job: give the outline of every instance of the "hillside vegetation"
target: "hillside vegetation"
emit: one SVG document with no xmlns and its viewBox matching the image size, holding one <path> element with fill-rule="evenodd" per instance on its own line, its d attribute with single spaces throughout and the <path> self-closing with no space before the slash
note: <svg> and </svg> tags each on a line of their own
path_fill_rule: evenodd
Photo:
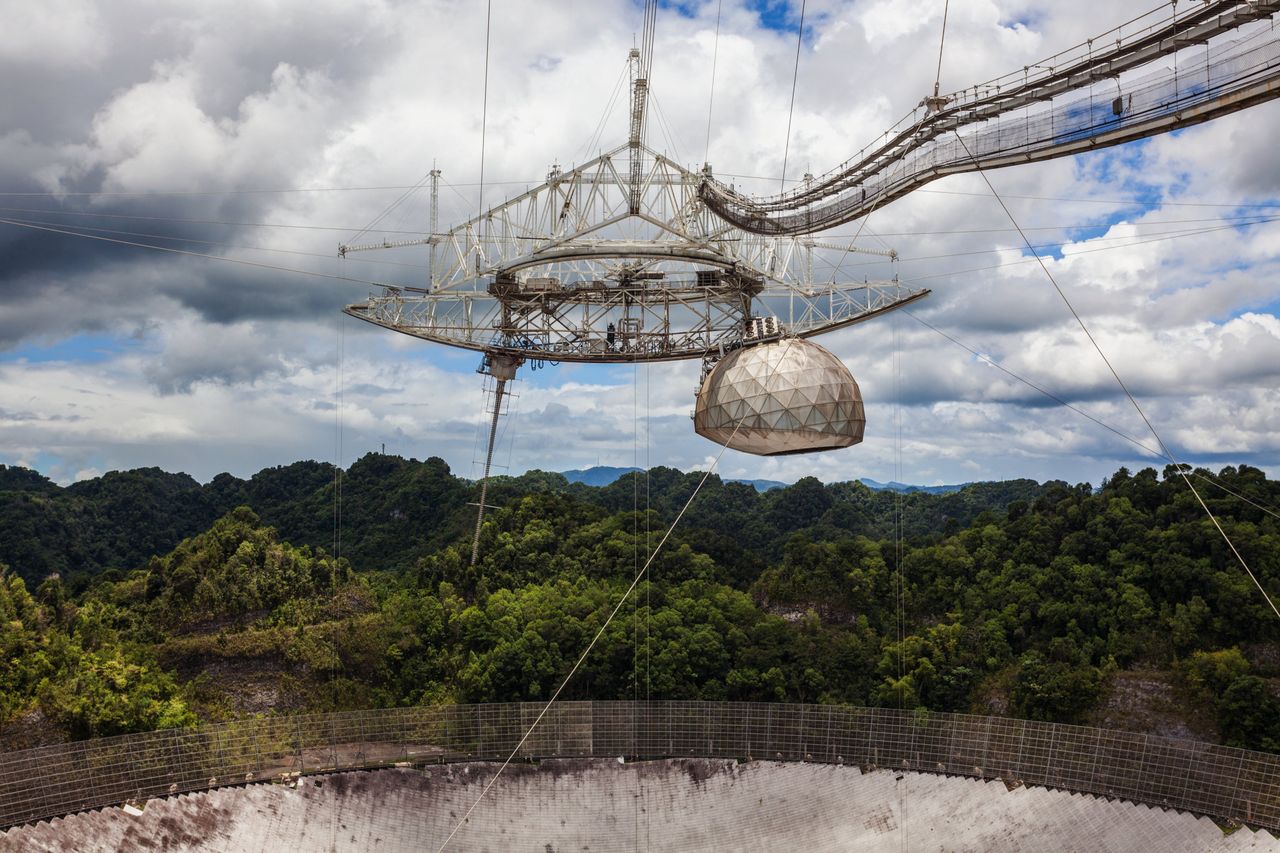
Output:
<svg viewBox="0 0 1280 853">
<path fill-rule="evenodd" d="M 25 469 L 0 469 L 0 552 L 9 566 L 0 577 L 0 732 L 9 744 L 139 730 L 249 713 L 548 698 L 607 616 L 702 477 L 660 468 L 595 488 L 539 471 L 493 483 L 478 565 L 469 567 L 472 484 L 452 476 L 444 463 L 370 454 L 342 475 L 341 558 L 335 558 L 334 470 L 320 463 L 297 463 L 240 480 L 223 474 L 207 485 L 152 469 L 114 474 L 63 489 Z M 563 698 L 686 698 L 874 704 L 1115 725 L 1280 750 L 1280 709 L 1271 680 L 1280 674 L 1278 621 L 1176 472 L 1120 470 L 1100 487 L 1025 481 L 973 484 L 949 495 L 878 493 L 859 483 L 823 484 L 812 478 L 767 493 L 711 477 Z M 1198 472 L 1201 492 L 1262 584 L 1280 594 L 1280 487 L 1254 468 Z"/>
</svg>

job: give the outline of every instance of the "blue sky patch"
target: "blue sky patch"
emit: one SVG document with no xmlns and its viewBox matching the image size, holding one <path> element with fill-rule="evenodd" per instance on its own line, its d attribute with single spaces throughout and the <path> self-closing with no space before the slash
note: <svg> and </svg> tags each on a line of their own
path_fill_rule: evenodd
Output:
<svg viewBox="0 0 1280 853">
<path fill-rule="evenodd" d="M 26 343 L 11 350 L 0 352 L 0 362 L 24 361 L 30 363 L 71 362 L 85 364 L 94 364 L 104 362 L 140 345 L 136 340 L 103 334 L 80 334 L 51 343 Z"/>
<path fill-rule="evenodd" d="M 757 15 L 759 23 L 764 29 L 777 32 L 796 33 L 799 26 L 800 5 L 786 0 L 745 0 L 744 7 Z M 699 11 L 711 6 L 710 13 L 714 20 L 714 0 L 706 0 L 700 3 L 692 0 L 659 0 L 659 8 L 675 12 L 684 17 L 692 19 L 698 16 Z M 806 18 L 806 32 L 811 34 L 810 18 Z M 636 0 L 636 5 L 643 8 L 643 3 Z M 811 20 L 818 19 L 816 13 Z"/>
<path fill-rule="evenodd" d="M 799 25 L 799 8 L 793 9 L 790 3 L 785 0 L 747 0 L 746 7 L 756 13 L 762 26 L 766 29 L 782 32 L 796 33 Z"/>
</svg>

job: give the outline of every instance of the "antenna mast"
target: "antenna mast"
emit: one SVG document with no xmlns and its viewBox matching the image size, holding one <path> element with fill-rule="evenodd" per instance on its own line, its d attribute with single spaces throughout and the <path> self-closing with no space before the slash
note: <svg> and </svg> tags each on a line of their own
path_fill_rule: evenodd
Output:
<svg viewBox="0 0 1280 853">
<path fill-rule="evenodd" d="M 478 559 L 480 538 L 486 507 L 487 493 L 499 420 L 503 413 L 504 396 L 507 383 L 515 378 L 516 372 L 523 360 L 502 355 L 486 353 L 480 367 L 477 372 L 483 375 L 491 376 L 494 380 L 492 407 L 488 413 L 490 416 L 483 473 L 480 482 L 480 492 L 469 566 L 475 566 Z"/>
<path fill-rule="evenodd" d="M 430 204 L 430 231 L 428 236 L 429 254 L 428 276 L 429 280 L 429 288 L 434 291 L 437 285 L 435 277 L 436 246 L 437 242 L 439 207 L 439 180 L 442 172 L 433 164 L 433 169 L 429 172 L 431 189 Z"/>
<path fill-rule="evenodd" d="M 629 56 L 632 82 L 629 143 L 630 155 L 630 187 L 629 214 L 636 215 L 640 214 L 641 200 L 642 166 L 641 157 L 645 124 L 645 112 L 653 54 L 653 44 L 657 10 L 657 0 L 646 0 L 640 47 L 631 49 Z"/>
<path fill-rule="evenodd" d="M 630 58 L 632 85 L 629 140 L 630 156 L 630 189 L 629 214 L 634 215 L 640 214 L 642 170 L 641 150 L 648 83 L 639 48 L 633 48 L 630 52 Z"/>
</svg>

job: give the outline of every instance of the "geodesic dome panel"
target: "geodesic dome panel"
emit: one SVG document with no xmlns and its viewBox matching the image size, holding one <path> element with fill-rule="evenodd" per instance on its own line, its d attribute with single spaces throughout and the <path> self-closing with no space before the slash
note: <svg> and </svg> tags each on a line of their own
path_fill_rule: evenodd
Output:
<svg viewBox="0 0 1280 853">
<path fill-rule="evenodd" d="M 823 347 L 809 341 L 792 338 L 740 349 L 726 355 L 707 376 L 698 394 L 694 418 L 695 432 L 713 441 L 755 455 L 776 455 L 836 449 L 861 442 L 865 425 L 865 411 L 857 383 L 842 362 Z"/>
</svg>

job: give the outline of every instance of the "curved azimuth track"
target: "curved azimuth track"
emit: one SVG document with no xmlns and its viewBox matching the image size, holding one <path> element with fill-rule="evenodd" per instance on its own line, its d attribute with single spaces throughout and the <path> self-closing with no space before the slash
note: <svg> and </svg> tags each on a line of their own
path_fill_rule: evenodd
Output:
<svg viewBox="0 0 1280 853">
<path fill-rule="evenodd" d="M 1000 78 L 941 97 L 929 97 L 877 141 L 829 174 L 774 197 L 752 199 L 706 174 L 698 192 L 709 208 L 726 221 L 755 234 L 782 235 L 807 234 L 851 221 L 931 181 L 947 175 L 1055 158 L 1140 139 L 1213 119 L 1280 96 L 1280 32 L 1271 18 L 1280 12 L 1280 0 L 1205 0 L 1164 6 L 1085 43 Z"/>
</svg>

